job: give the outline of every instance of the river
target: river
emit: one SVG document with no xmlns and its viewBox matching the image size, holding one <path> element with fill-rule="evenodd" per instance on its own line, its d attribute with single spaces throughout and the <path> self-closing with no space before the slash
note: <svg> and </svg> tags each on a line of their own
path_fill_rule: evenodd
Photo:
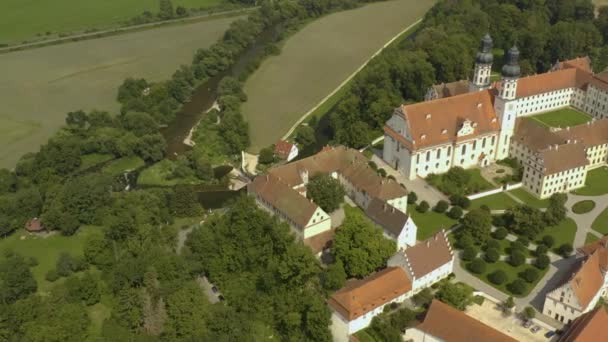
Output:
<svg viewBox="0 0 608 342">
<path fill-rule="evenodd" d="M 200 84 L 194 91 L 190 101 L 184 104 L 177 114 L 175 119 L 167 126 L 160 130 L 167 142 L 167 157 L 174 158 L 182 154 L 191 149 L 191 147 L 183 142 L 189 135 L 192 129 L 195 129 L 202 117 L 214 104 L 217 98 L 217 90 L 219 82 L 226 76 L 232 76 L 238 79 L 256 59 L 263 53 L 268 43 L 276 41 L 278 36 L 278 29 L 270 28 L 261 33 L 256 40 L 237 60 L 230 68 Z"/>
</svg>

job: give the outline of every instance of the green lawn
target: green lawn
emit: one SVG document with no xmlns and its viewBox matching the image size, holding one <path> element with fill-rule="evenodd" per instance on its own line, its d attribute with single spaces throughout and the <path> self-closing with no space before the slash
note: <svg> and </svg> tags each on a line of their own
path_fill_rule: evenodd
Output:
<svg viewBox="0 0 608 342">
<path fill-rule="evenodd" d="M 571 218 L 567 218 L 556 226 L 548 227 L 545 228 L 544 232 L 539 235 L 539 239 L 546 235 L 554 236 L 555 241 L 553 251 L 557 254 L 557 250 L 562 244 L 566 243 L 573 244 L 574 239 L 577 229 L 576 223 Z"/>
<path fill-rule="evenodd" d="M 137 157 L 124 157 L 114 161 L 103 167 L 102 171 L 103 173 L 115 176 L 120 174 L 126 171 L 131 171 L 136 169 L 145 165 L 145 162 L 141 158 Z"/>
<path fill-rule="evenodd" d="M 528 264 L 524 264 L 518 267 L 514 267 L 504 261 L 498 261 L 495 263 L 487 263 L 486 272 L 480 275 L 472 273 L 471 274 L 500 291 L 514 297 L 523 297 L 527 296 L 547 272 L 548 268 L 544 270 L 539 270 L 539 276 L 536 282 L 531 284 L 526 282 L 526 290 L 522 295 L 517 295 L 508 290 L 508 286 L 511 282 L 518 278 L 520 273 L 529 268 L 535 266 Z M 497 270 L 503 270 L 507 275 L 507 281 L 501 285 L 497 285 L 493 283 L 488 279 L 488 275 Z M 465 262 L 461 262 L 462 267 L 468 270 Z"/>
<path fill-rule="evenodd" d="M 21 0 L 3 0 L 0 15 L 0 43 L 15 43 L 45 35 L 48 31 L 51 37 L 55 37 L 59 33 L 65 33 L 82 31 L 90 29 L 99 29 L 113 27 L 147 10 L 154 13 L 158 12 L 159 4 L 157 0 L 114 0 L 92 1 L 70 0 L 31 0 L 27 1 Z M 219 5 L 225 1 L 219 0 L 172 0 L 174 7 L 181 6 L 188 8 L 210 7 Z"/>
<path fill-rule="evenodd" d="M 585 241 L 585 244 L 588 244 L 599 240 L 599 239 L 596 235 L 589 233 L 587 233 Z"/>
<path fill-rule="evenodd" d="M 116 97 L 118 86 L 128 77 L 145 78 L 152 82 L 168 79 L 181 64 L 190 64 L 197 49 L 207 48 L 221 37 L 229 26 L 238 17 L 221 18 L 184 25 L 169 26 L 108 37 L 15 52 L 0 54 L 0 147 L 0 168 L 13 168 L 20 157 L 27 152 L 36 152 L 65 122 L 66 113 L 78 109 L 87 111 L 95 109 L 109 111 L 113 114 L 118 113 L 119 107 Z M 66 3 L 66 0 L 0 0 L 0 35 L 6 32 L 4 17 L 11 16 L 9 6 L 19 3 L 26 5 L 39 4 L 43 7 L 55 7 L 57 3 Z M 120 0 L 85 0 L 73 10 L 62 12 L 62 18 L 80 19 L 81 14 L 76 8 L 83 6 L 103 6 L 107 3 L 118 3 Z M 30 13 L 20 13 L 32 19 L 27 22 L 37 22 Z M 123 0 L 129 4 L 140 0 Z M 142 3 L 151 3 L 151 0 L 141 0 Z"/>
<path fill-rule="evenodd" d="M 372 56 L 390 40 L 421 18 L 433 5 L 436 1 L 395 0 L 372 3 L 355 9 L 331 14 L 310 22 L 286 41 L 279 56 L 273 56 L 265 60 L 257 70 L 249 77 L 244 86 L 244 90 L 249 100 L 243 104 L 243 114 L 250 127 L 251 144 L 250 151 L 256 153 L 261 149 L 274 143 L 286 133 L 304 114 L 308 112 L 335 90 Z M 329 98 L 316 115 L 328 110 L 340 98 L 339 94 L 334 98 Z"/>
<path fill-rule="evenodd" d="M 47 293 L 53 284 L 45 280 L 45 276 L 48 271 L 55 268 L 55 264 L 58 257 L 62 252 L 66 252 L 74 256 L 83 254 L 84 243 L 88 236 L 101 233 L 98 227 L 81 227 L 74 236 L 66 237 L 59 234 L 55 234 L 46 238 L 35 235 L 31 235 L 23 230 L 20 230 L 7 237 L 0 240 L 0 258 L 3 258 L 3 252 L 7 250 L 12 250 L 23 256 L 29 257 L 33 257 L 38 261 L 38 265 L 31 269 L 34 276 L 38 284 L 38 289 L 40 293 Z"/>
<path fill-rule="evenodd" d="M 473 208 L 478 208 L 484 205 L 488 206 L 492 210 L 502 210 L 510 208 L 516 206 L 518 203 L 506 194 L 502 193 L 496 194 L 477 199 L 472 201 L 471 204 Z"/>
<path fill-rule="evenodd" d="M 587 175 L 584 187 L 573 191 L 576 195 L 591 196 L 598 196 L 608 194 L 608 167 L 602 167 L 594 169 L 588 172 Z"/>
<path fill-rule="evenodd" d="M 598 216 L 593 222 L 592 225 L 592 229 L 602 234 L 603 235 L 608 235 L 608 208 L 605 208 Z"/>
<path fill-rule="evenodd" d="M 529 192 L 523 188 L 518 188 L 510 191 L 510 193 L 528 205 L 537 208 L 547 208 L 549 203 L 549 199 L 540 199 L 533 195 Z"/>
<path fill-rule="evenodd" d="M 114 155 L 104 154 L 89 154 L 81 156 L 81 164 L 79 168 L 79 170 L 85 170 L 91 167 L 108 161 L 114 159 Z"/>
<path fill-rule="evenodd" d="M 448 217 L 444 214 L 437 213 L 431 210 L 430 210 L 423 214 L 415 210 L 415 205 L 408 205 L 408 212 L 416 224 L 418 228 L 417 235 L 417 240 L 424 240 L 430 237 L 434 234 L 442 229 L 448 229 L 458 222 Z"/>
<path fill-rule="evenodd" d="M 590 200 L 584 200 L 582 201 L 576 202 L 572 207 L 572 212 L 576 214 L 585 214 L 590 212 L 594 209 L 596 205 L 594 201 Z"/>
<path fill-rule="evenodd" d="M 355 336 L 359 339 L 360 342 L 380 342 L 371 334 L 367 332 L 367 328 L 356 333 L 355 332 Z"/>
<path fill-rule="evenodd" d="M 565 108 L 554 111 L 533 116 L 529 118 L 538 122 L 547 127 L 563 127 L 574 126 L 578 125 L 583 124 L 591 120 L 591 116 L 579 111 L 572 108 Z"/>
<path fill-rule="evenodd" d="M 200 184 L 204 182 L 195 177 L 183 178 L 169 179 L 174 169 L 174 164 L 169 160 L 164 160 L 147 168 L 141 172 L 138 178 L 138 185 L 159 186 L 168 186 L 192 184 Z"/>
</svg>

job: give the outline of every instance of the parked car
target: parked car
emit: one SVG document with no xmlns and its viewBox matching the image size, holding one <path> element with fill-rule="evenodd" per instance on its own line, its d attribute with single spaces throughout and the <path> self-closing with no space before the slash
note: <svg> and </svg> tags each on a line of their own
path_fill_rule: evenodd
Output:
<svg viewBox="0 0 608 342">
<path fill-rule="evenodd" d="M 550 331 L 546 333 L 545 336 L 546 338 L 550 338 L 556 335 L 556 332 L 554 331 Z"/>
<path fill-rule="evenodd" d="M 529 330 L 533 333 L 539 332 L 538 331 L 541 329 L 540 326 L 536 325 Z"/>
<path fill-rule="evenodd" d="M 523 324 L 523 327 L 526 328 L 530 328 L 532 325 L 532 321 L 530 320 L 525 320 Z"/>
</svg>

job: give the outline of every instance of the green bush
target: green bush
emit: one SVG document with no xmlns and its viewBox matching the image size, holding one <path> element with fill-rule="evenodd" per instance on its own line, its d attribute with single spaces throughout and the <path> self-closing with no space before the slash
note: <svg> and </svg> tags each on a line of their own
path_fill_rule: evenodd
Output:
<svg viewBox="0 0 608 342">
<path fill-rule="evenodd" d="M 473 297 L 473 302 L 478 305 L 483 305 L 484 301 L 485 301 L 485 297 L 478 295 L 477 295 Z"/>
<path fill-rule="evenodd" d="M 494 239 L 488 239 L 485 246 L 487 251 L 487 249 L 495 249 L 498 251 L 500 251 L 501 247 L 501 245 L 499 241 Z"/>
<path fill-rule="evenodd" d="M 572 212 L 576 214 L 583 214 L 591 212 L 595 207 L 596 205 L 594 201 L 590 200 L 585 200 L 575 203 L 572 207 Z"/>
<path fill-rule="evenodd" d="M 508 230 L 506 228 L 502 227 L 500 227 L 493 232 L 493 236 L 495 239 L 502 240 L 506 238 L 508 234 Z"/>
<path fill-rule="evenodd" d="M 539 244 L 536 249 L 536 255 L 538 256 L 547 254 L 548 250 L 547 246 L 546 246 L 543 244 Z"/>
<path fill-rule="evenodd" d="M 573 251 L 573 248 L 571 244 L 565 243 L 559 247 L 558 252 L 561 256 L 565 258 L 571 255 Z"/>
<path fill-rule="evenodd" d="M 478 253 L 478 249 L 473 246 L 468 246 L 463 250 L 462 255 L 462 260 L 466 261 L 470 261 L 476 258 Z"/>
<path fill-rule="evenodd" d="M 526 283 L 521 279 L 515 279 L 514 281 L 507 286 L 508 290 L 517 295 L 521 295 L 526 291 L 527 287 Z"/>
<path fill-rule="evenodd" d="M 378 175 L 379 175 L 384 178 L 388 177 L 387 176 L 387 171 L 382 168 L 381 168 L 377 170 Z"/>
<path fill-rule="evenodd" d="M 377 164 L 373 161 L 369 161 L 368 164 L 373 170 L 377 171 L 378 169 Z"/>
<path fill-rule="evenodd" d="M 519 242 L 522 246 L 527 248 L 529 246 L 530 242 L 528 238 L 524 236 L 520 236 L 519 238 L 518 236 L 517 242 Z"/>
<path fill-rule="evenodd" d="M 463 214 L 463 209 L 458 206 L 453 206 L 447 213 L 446 215 L 450 218 L 456 220 L 461 218 Z"/>
<path fill-rule="evenodd" d="M 488 248 L 485 253 L 484 256 L 485 256 L 485 260 L 490 263 L 494 263 L 499 260 L 500 256 L 500 254 L 498 250 L 494 248 Z"/>
<path fill-rule="evenodd" d="M 526 259 L 525 255 L 520 251 L 515 250 L 511 252 L 509 259 L 509 264 L 510 264 L 515 267 L 517 267 L 525 263 Z"/>
<path fill-rule="evenodd" d="M 542 243 L 549 248 L 553 247 L 554 243 L 555 245 L 555 240 L 553 236 L 547 235 L 545 235 L 542 239 Z"/>
<path fill-rule="evenodd" d="M 417 194 L 413 191 L 409 193 L 407 199 L 408 204 L 415 204 L 417 202 L 418 198 Z"/>
<path fill-rule="evenodd" d="M 488 278 L 492 283 L 496 285 L 500 285 L 506 282 L 507 280 L 507 273 L 502 270 L 496 270 L 488 276 Z"/>
<path fill-rule="evenodd" d="M 449 206 L 449 204 L 448 202 L 444 200 L 439 200 L 433 209 L 434 211 L 438 213 L 445 213 Z"/>
<path fill-rule="evenodd" d="M 532 283 L 536 281 L 537 280 L 539 276 L 539 272 L 537 269 L 533 268 L 527 268 L 526 270 L 522 272 L 522 278 L 525 279 L 528 283 Z"/>
<path fill-rule="evenodd" d="M 428 202 L 424 201 L 422 201 L 417 205 L 416 210 L 420 213 L 426 213 L 429 209 L 430 206 L 429 206 Z"/>
<path fill-rule="evenodd" d="M 527 249 L 520 241 L 513 241 L 510 243 L 510 247 L 511 251 L 520 251 L 524 254 Z"/>
<path fill-rule="evenodd" d="M 474 273 L 477 274 L 482 274 L 485 272 L 487 267 L 486 262 L 479 258 L 475 258 L 469 265 L 469 270 Z"/>
<path fill-rule="evenodd" d="M 550 258 L 546 255 L 540 255 L 536 258 L 535 262 L 535 266 L 540 269 L 545 269 L 549 266 L 550 262 Z"/>
<path fill-rule="evenodd" d="M 471 201 L 465 196 L 464 196 L 456 194 L 449 197 L 450 201 L 453 206 L 458 206 L 464 209 L 466 209 L 470 207 L 470 203 Z"/>
<path fill-rule="evenodd" d="M 51 269 L 46 273 L 45 278 L 47 281 L 52 282 L 56 281 L 59 277 L 59 275 L 55 269 Z"/>
</svg>

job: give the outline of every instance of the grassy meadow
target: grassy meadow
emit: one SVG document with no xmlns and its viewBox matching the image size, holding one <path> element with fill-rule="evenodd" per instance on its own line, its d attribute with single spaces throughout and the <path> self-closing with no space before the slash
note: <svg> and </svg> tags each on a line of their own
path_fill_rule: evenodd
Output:
<svg viewBox="0 0 608 342">
<path fill-rule="evenodd" d="M 91 29 L 98 29 L 111 28 L 136 16 L 147 10 L 153 13 L 157 13 L 159 9 L 159 0 L 106 0 L 102 1 L 88 0 L 3 0 L 0 13 L 0 44 L 11 44 L 34 38 L 40 35 L 47 35 L 47 31 L 53 37 L 60 33 L 79 32 Z M 225 0 L 172 0 L 174 7 L 181 6 L 188 8 L 204 8 L 216 6 L 226 2 Z"/>
<path fill-rule="evenodd" d="M 250 125 L 252 144 L 250 150 L 255 153 L 262 148 L 276 142 L 304 114 L 335 89 L 389 40 L 422 17 L 427 10 L 434 4 L 433 0 L 394 0 L 366 5 L 357 9 L 332 14 L 312 22 L 287 40 L 280 55 L 266 59 L 257 71 L 252 74 L 244 86 L 249 99 L 243 106 L 243 112 Z"/>
<path fill-rule="evenodd" d="M 144 77 L 152 81 L 168 79 L 180 64 L 190 63 L 194 52 L 199 48 L 208 47 L 223 35 L 235 17 L 217 19 L 185 25 L 171 26 L 109 37 L 4 54 L 0 54 L 0 90 L 0 126 L 0 167 L 12 167 L 23 153 L 35 151 L 62 125 L 67 112 L 81 109 L 86 110 L 97 109 L 115 111 L 119 108 L 116 97 L 118 87 L 126 77 Z"/>
</svg>

